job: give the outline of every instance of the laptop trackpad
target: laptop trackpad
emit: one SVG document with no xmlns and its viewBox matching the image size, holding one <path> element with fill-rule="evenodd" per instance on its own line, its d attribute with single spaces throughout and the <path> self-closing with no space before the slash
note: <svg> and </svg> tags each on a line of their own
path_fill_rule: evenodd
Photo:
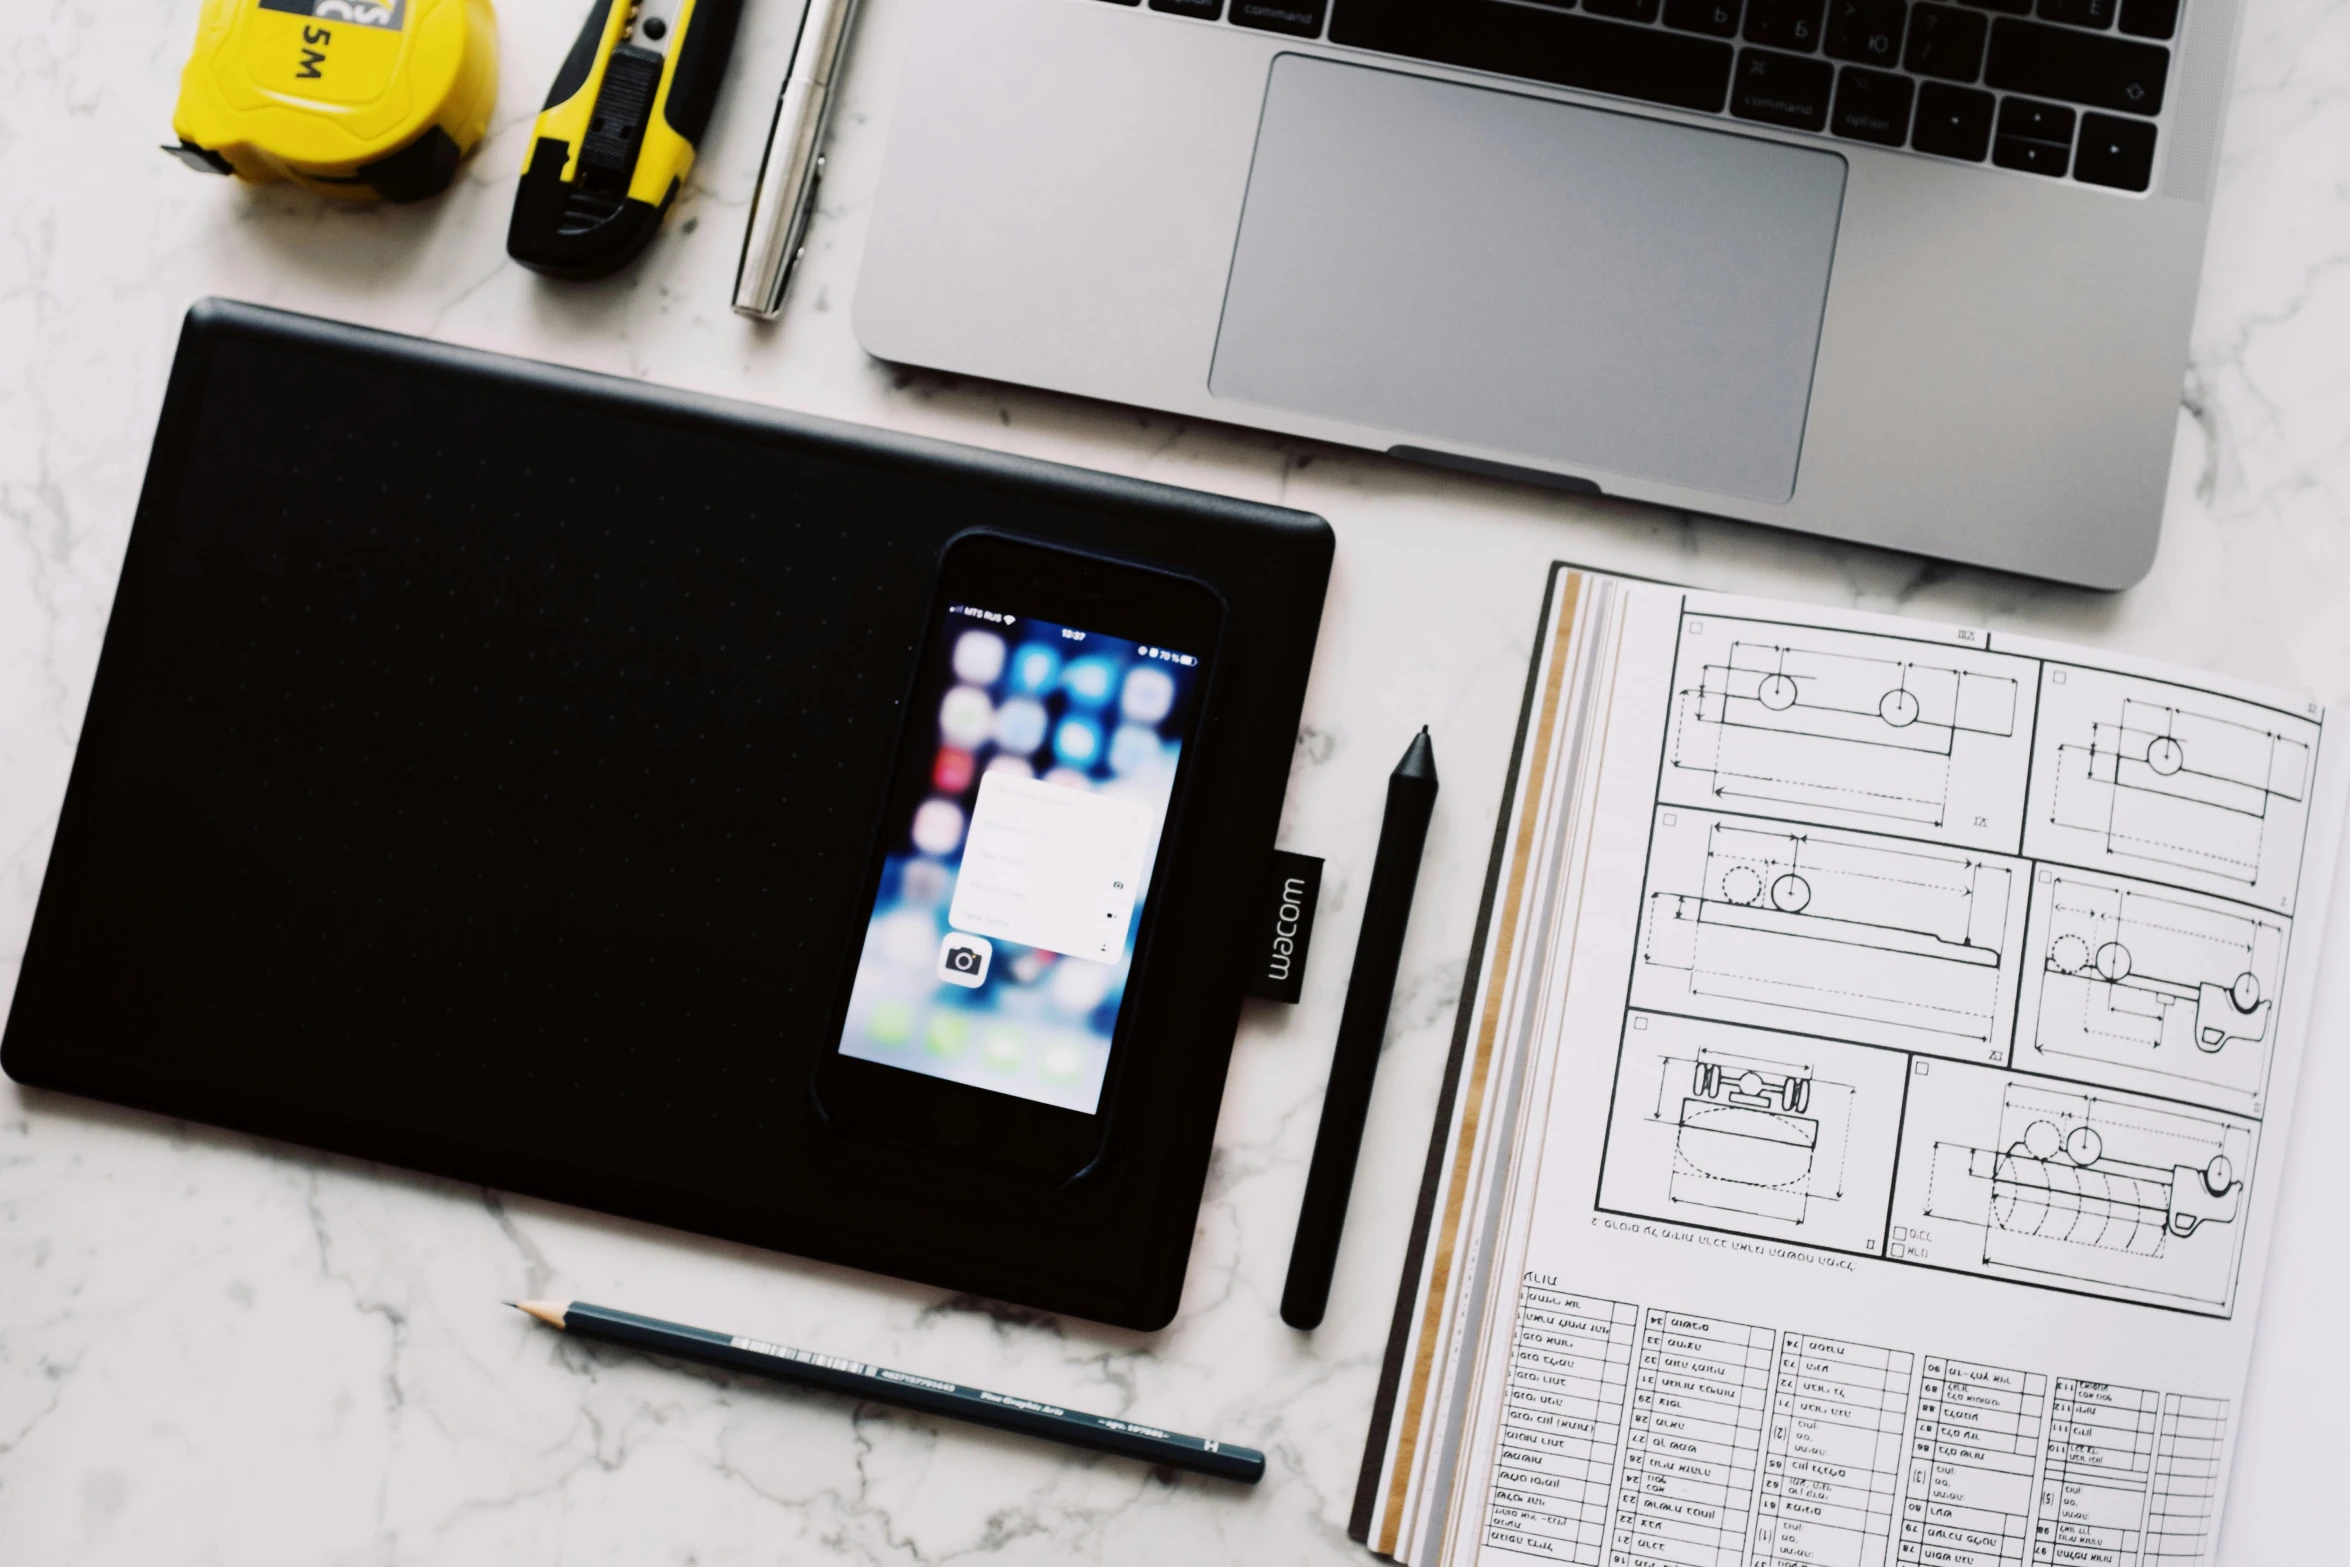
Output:
<svg viewBox="0 0 2350 1567">
<path fill-rule="evenodd" d="M 1594 468 L 1775 504 L 1791 498 L 1844 186 L 1845 162 L 1834 154 L 1303 56 L 1280 55 L 1272 69 L 1210 380 L 1216 395 L 1526 458 L 1575 473 Z"/>
</svg>

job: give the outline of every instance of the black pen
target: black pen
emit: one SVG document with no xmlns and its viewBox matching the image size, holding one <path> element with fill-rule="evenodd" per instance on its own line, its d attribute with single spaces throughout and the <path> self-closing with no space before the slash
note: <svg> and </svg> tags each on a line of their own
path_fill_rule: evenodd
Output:
<svg viewBox="0 0 2350 1567">
<path fill-rule="evenodd" d="M 1438 787 L 1429 732 L 1422 728 L 1389 778 L 1386 809 L 1370 881 L 1315 1146 L 1309 1170 L 1280 1313 L 1285 1323 L 1304 1330 L 1317 1326 L 1324 1315 L 1419 868 Z"/>
<path fill-rule="evenodd" d="M 1049 1403 L 989 1392 L 940 1379 L 674 1323 L 580 1302 L 525 1301 L 507 1303 L 558 1329 L 633 1348 L 828 1390 L 1250 1484 L 1262 1479 L 1266 1461 L 1258 1450 L 1176 1433 L 1140 1423 L 1069 1410 Z"/>
</svg>

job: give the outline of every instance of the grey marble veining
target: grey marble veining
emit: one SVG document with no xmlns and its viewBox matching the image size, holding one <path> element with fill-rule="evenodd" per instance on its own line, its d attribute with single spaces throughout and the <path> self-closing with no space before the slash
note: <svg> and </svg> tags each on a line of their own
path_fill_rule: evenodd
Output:
<svg viewBox="0 0 2350 1567">
<path fill-rule="evenodd" d="M 182 311 L 209 292 L 1320 511 L 1342 541 L 1283 836 L 1331 862 L 1304 1006 L 1251 1005 L 1238 1043 L 1181 1315 L 1162 1335 L 1127 1334 L 0 1084 L 0 1563 L 237 1564 L 1349 1561 L 1343 1526 L 1507 756 L 1544 562 L 1559 557 L 1703 583 L 2081 637 L 2350 699 L 2350 0 L 2250 0 L 2160 558 L 2144 586 L 2106 598 L 1643 509 L 1406 469 L 1380 459 L 872 363 L 854 345 L 845 310 L 891 104 L 904 8 L 870 0 L 846 80 L 811 253 L 781 329 L 750 328 L 726 309 L 746 205 L 796 12 L 755 5 L 701 165 L 646 265 L 605 285 L 556 287 L 505 261 L 504 222 L 535 106 L 578 22 L 579 0 L 506 0 L 502 101 L 491 139 L 447 198 L 417 209 L 356 211 L 195 177 L 159 153 L 196 0 L 15 0 L 0 45 L 0 996 L 13 986 Z M 2244 1567 L 2338 1554 L 2333 1498 L 2349 1451 L 2350 1366 L 2338 1345 L 2350 1278 L 2336 1213 L 2350 1185 L 2342 996 L 2329 995 L 2306 1081 L 2223 1558 Z M 574 1294 L 1258 1444 L 1270 1454 L 1268 1481 L 1252 1492 L 742 1379 L 679 1370 L 558 1338 L 496 1304 L 529 1293 Z M 1309 1339 L 1274 1313 L 1388 768 L 1419 722 L 1433 726 L 1445 780 L 1328 1323 Z"/>
</svg>

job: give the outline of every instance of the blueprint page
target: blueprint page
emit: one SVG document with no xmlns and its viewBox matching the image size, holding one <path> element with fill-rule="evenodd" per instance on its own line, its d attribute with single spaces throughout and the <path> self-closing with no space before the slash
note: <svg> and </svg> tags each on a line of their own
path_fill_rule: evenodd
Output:
<svg viewBox="0 0 2350 1567">
<path fill-rule="evenodd" d="M 2344 759 L 2319 707 L 2224 679 L 1993 633 L 1638 586 L 1624 591 L 1606 683 L 1588 876 L 1580 886 L 1573 979 L 1534 1023 L 1552 1062 L 1490 1292 L 1467 1442 L 1451 1486 L 1447 1557 L 1499 1564 L 1528 1557 L 1615 1567 L 2170 1566 L 2206 1561 L 2215 1538 L 2343 809 Z"/>
</svg>

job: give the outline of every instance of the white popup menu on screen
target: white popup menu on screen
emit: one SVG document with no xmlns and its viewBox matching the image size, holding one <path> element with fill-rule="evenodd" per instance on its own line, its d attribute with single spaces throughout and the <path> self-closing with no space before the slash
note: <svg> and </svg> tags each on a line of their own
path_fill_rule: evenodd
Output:
<svg viewBox="0 0 2350 1567">
<path fill-rule="evenodd" d="M 1114 963 L 1123 953 L 1138 890 L 1154 844 L 1159 814 L 1154 804 L 992 771 L 982 777 L 948 919 L 954 929 L 1081 959 Z"/>
</svg>

